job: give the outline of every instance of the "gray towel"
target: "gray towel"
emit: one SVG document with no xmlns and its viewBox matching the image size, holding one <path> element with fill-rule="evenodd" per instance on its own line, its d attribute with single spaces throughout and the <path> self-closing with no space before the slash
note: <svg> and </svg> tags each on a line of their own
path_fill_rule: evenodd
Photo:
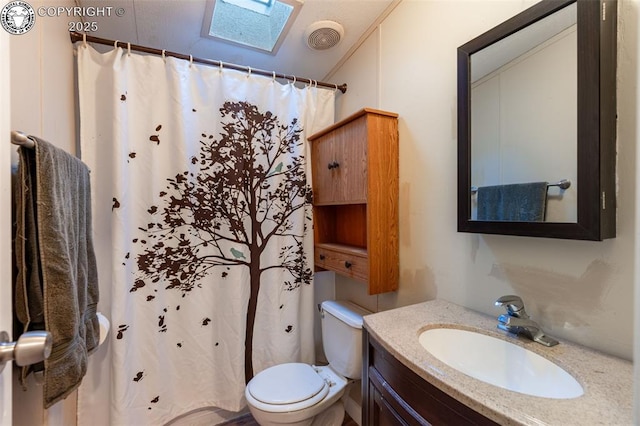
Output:
<svg viewBox="0 0 640 426">
<path fill-rule="evenodd" d="M 88 353 L 97 347 L 99 339 L 99 324 L 96 313 L 99 295 L 96 263 L 92 239 L 91 216 L 91 193 L 88 167 L 78 159 L 45 141 L 31 137 L 36 140 L 35 149 L 19 148 L 18 180 L 15 187 L 15 256 L 16 268 L 15 311 L 24 331 L 45 329 L 53 335 L 52 355 L 41 366 L 24 366 L 21 377 L 22 385 L 30 372 L 44 369 L 43 400 L 45 409 L 61 400 L 78 387 L 87 369 Z"/>
<path fill-rule="evenodd" d="M 484 221 L 511 221 L 534 222 L 544 222 L 545 216 L 547 193 L 547 182 L 534 182 L 532 183 L 527 183 L 503 185 L 479 187 L 477 195 L 477 220 Z"/>
</svg>

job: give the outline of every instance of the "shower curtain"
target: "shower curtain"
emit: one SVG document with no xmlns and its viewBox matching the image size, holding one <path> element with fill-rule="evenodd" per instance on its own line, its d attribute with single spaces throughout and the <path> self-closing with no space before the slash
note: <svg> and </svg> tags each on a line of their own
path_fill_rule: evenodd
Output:
<svg viewBox="0 0 640 426">
<path fill-rule="evenodd" d="M 306 136 L 334 122 L 334 91 L 312 87 L 300 88 L 255 74 L 193 64 L 176 58 L 134 54 L 120 48 L 101 54 L 86 44 L 77 47 L 81 156 L 91 169 L 102 310 L 110 312 L 111 332 L 104 353 L 94 358 L 80 395 L 79 418 L 95 426 L 100 420 L 92 407 L 110 399 L 107 425 L 159 425 L 195 409 L 211 406 L 237 412 L 245 406 L 244 384 L 255 373 L 280 362 L 313 362 L 313 236 L 311 222 L 310 164 Z"/>
</svg>

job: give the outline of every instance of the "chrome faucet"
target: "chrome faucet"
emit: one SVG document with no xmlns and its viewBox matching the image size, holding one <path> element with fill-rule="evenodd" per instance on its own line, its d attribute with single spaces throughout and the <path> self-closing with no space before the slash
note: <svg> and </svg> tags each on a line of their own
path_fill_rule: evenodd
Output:
<svg viewBox="0 0 640 426">
<path fill-rule="evenodd" d="M 496 300 L 495 305 L 505 307 L 508 313 L 498 316 L 498 328 L 511 333 L 525 336 L 539 343 L 549 347 L 557 345 L 558 341 L 546 335 L 538 324 L 529 317 L 525 310 L 523 301 L 519 296 L 513 295 L 505 295 Z"/>
</svg>

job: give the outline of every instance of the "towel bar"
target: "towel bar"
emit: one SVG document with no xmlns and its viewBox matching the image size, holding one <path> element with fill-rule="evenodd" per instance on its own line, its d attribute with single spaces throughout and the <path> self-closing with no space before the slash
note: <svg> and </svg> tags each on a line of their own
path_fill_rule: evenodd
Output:
<svg viewBox="0 0 640 426">
<path fill-rule="evenodd" d="M 566 179 L 564 179 L 552 184 L 547 184 L 547 188 L 550 187 L 554 187 L 556 186 L 564 190 L 568 189 L 571 185 L 571 181 L 570 181 Z M 478 187 L 472 186 L 471 188 L 471 192 L 472 194 L 476 194 L 478 190 Z"/>
<path fill-rule="evenodd" d="M 35 144 L 33 140 L 22 132 L 18 131 L 11 131 L 11 143 L 15 145 L 23 146 L 27 148 L 34 148 Z"/>
</svg>

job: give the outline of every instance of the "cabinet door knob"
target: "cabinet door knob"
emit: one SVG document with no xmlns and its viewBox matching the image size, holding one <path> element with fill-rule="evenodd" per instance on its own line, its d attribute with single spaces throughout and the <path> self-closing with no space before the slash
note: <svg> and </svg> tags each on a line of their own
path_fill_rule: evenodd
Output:
<svg viewBox="0 0 640 426">
<path fill-rule="evenodd" d="M 328 169 L 333 169 L 339 167 L 339 163 L 335 161 L 332 162 L 328 164 Z"/>
<path fill-rule="evenodd" d="M 344 264 L 346 268 L 350 268 L 352 265 L 352 263 L 348 261 L 344 261 L 346 262 Z"/>
</svg>

